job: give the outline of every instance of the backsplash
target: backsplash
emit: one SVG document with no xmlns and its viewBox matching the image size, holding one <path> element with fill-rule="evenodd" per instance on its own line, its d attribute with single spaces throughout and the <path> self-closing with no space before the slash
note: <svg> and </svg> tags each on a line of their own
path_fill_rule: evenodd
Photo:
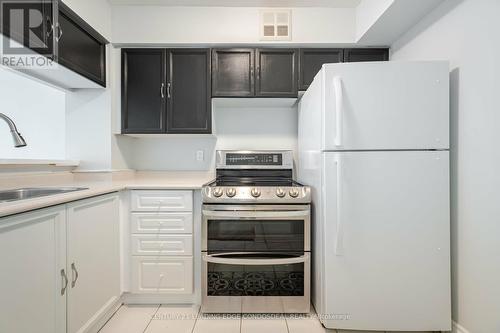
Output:
<svg viewBox="0 0 500 333">
<path fill-rule="evenodd" d="M 213 170 L 215 151 L 222 149 L 283 149 L 296 151 L 297 145 L 297 108 L 293 107 L 278 107 L 268 108 L 264 107 L 248 108 L 244 107 L 228 108 L 218 108 L 213 110 L 214 125 L 213 130 L 214 136 L 176 136 L 149 138 L 134 138 L 123 145 L 122 152 L 129 168 L 139 170 Z M 198 151 L 203 151 L 203 161 L 197 160 Z M 117 140 L 122 141 L 122 137 Z"/>
</svg>

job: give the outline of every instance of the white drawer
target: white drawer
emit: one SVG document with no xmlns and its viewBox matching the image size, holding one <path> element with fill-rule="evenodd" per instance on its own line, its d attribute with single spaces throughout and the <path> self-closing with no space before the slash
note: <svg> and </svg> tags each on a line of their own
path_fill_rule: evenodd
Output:
<svg viewBox="0 0 500 333">
<path fill-rule="evenodd" d="M 193 196 L 192 191 L 176 191 L 154 190 L 134 190 L 131 194 L 131 207 L 132 211 L 152 211 L 156 212 L 165 211 L 191 212 L 193 209 Z"/>
<path fill-rule="evenodd" d="M 191 234 L 193 229 L 193 217 L 192 213 L 131 213 L 131 234 L 139 233 L 156 234 L 160 233 L 165 234 Z"/>
<path fill-rule="evenodd" d="M 193 291 L 193 257 L 162 257 L 162 258 L 142 256 L 132 256 L 132 292 L 137 293 L 156 293 L 179 294 L 191 294 Z"/>
<path fill-rule="evenodd" d="M 160 234 L 156 235 L 132 235 L 132 255 L 154 255 L 185 256 L 191 256 L 193 252 L 193 243 L 191 235 L 169 235 Z"/>
</svg>

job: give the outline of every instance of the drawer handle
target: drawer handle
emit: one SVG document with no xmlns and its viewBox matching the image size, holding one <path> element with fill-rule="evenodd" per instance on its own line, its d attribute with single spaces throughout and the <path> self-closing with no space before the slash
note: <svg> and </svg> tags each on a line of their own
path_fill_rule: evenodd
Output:
<svg viewBox="0 0 500 333">
<path fill-rule="evenodd" d="M 71 287 L 74 288 L 78 279 L 79 275 L 78 271 L 77 271 L 75 263 L 73 263 L 71 264 L 72 274 L 72 278 Z"/>
</svg>

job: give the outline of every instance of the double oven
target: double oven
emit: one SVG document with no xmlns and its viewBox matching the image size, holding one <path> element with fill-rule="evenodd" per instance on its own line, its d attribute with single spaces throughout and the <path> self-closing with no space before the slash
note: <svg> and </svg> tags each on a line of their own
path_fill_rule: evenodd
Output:
<svg viewBox="0 0 500 333">
<path fill-rule="evenodd" d="M 291 172 L 284 163 L 284 157 L 292 152 L 274 152 L 218 152 L 218 180 L 204 187 L 203 192 L 204 199 L 202 229 L 202 311 L 206 313 L 306 313 L 310 311 L 310 189 L 293 181 Z M 228 168 L 229 156 L 234 158 L 237 153 L 239 170 L 246 170 L 241 178 L 233 172 L 229 172 L 229 177 L 219 166 Z M 260 161 L 275 161 L 276 166 L 287 169 L 283 178 L 283 169 L 273 168 L 255 169 L 241 169 L 242 162 L 252 168 Z"/>
</svg>

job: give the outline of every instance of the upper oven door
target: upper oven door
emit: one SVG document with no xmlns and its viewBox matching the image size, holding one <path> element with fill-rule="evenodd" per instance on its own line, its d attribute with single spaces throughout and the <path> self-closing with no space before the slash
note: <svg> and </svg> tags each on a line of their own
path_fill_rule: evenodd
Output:
<svg viewBox="0 0 500 333">
<path fill-rule="evenodd" d="M 308 205 L 294 206 L 257 206 L 247 205 L 243 206 L 225 205 L 204 205 L 203 210 L 202 239 L 202 250 L 210 253 L 239 252 L 299 252 L 310 251 L 310 209 Z"/>
</svg>

